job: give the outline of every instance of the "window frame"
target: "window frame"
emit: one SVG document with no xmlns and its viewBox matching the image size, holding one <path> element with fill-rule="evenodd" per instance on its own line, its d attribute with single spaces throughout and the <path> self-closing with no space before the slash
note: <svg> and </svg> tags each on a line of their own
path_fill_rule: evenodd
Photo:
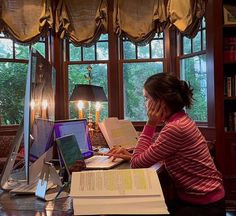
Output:
<svg viewBox="0 0 236 216">
<path fill-rule="evenodd" d="M 207 29 L 207 19 L 205 19 L 205 27 L 200 27 L 198 32 L 201 32 L 201 50 L 196 52 L 193 51 L 193 37 L 191 40 L 191 53 L 185 54 L 184 55 L 183 44 L 184 36 L 179 33 L 177 33 L 177 45 L 176 54 L 177 52 L 176 59 L 177 66 L 176 70 L 178 77 L 180 77 L 181 71 L 181 60 L 201 55 L 206 55 L 206 63 L 207 83 L 207 121 L 205 122 L 196 121 L 197 125 L 201 127 L 214 127 L 215 123 L 215 114 L 213 106 L 214 106 L 214 91 L 209 89 L 214 89 L 214 83 L 211 82 L 211 80 L 214 80 L 214 71 L 208 70 L 210 69 L 207 64 L 208 64 L 208 55 L 207 48 L 208 50 L 207 36 L 208 38 Z M 203 33 L 204 29 L 206 31 L 205 36 L 206 34 L 205 49 L 203 49 Z"/>
<path fill-rule="evenodd" d="M 138 56 L 138 45 L 134 44 L 135 48 L 135 59 L 124 59 L 123 46 L 124 43 L 122 42 L 129 41 L 127 38 L 119 38 L 119 50 L 120 50 L 119 54 L 119 58 L 118 62 L 119 66 L 119 83 L 120 81 L 119 90 L 119 101 L 120 101 L 119 105 L 120 109 L 119 116 L 117 116 L 121 119 L 124 119 L 124 94 L 123 75 L 123 64 L 130 63 L 135 63 L 158 62 L 162 62 L 163 66 L 163 71 L 167 71 L 165 70 L 166 66 L 166 51 L 165 46 L 166 48 L 166 43 L 165 32 L 163 32 L 163 57 L 161 58 L 151 58 L 151 56 L 148 57 L 150 58 L 145 58 L 139 59 Z M 132 122 L 136 128 L 141 128 L 145 125 L 145 121 L 136 121 Z M 149 46 L 149 50 L 150 56 L 152 53 L 151 46 L 151 42 L 150 40 Z M 152 40 L 159 40 L 161 39 L 155 38 Z"/>
</svg>

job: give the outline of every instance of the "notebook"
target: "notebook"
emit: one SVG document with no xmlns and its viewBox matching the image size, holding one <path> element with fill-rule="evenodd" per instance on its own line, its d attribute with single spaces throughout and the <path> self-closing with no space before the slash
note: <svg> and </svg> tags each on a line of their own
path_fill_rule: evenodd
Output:
<svg viewBox="0 0 236 216">
<path fill-rule="evenodd" d="M 73 147 L 74 149 L 76 144 L 79 148 L 81 152 L 84 159 L 86 165 L 86 169 L 109 169 L 123 162 L 125 160 L 118 158 L 114 161 L 113 160 L 107 156 L 97 155 L 96 156 L 92 150 L 91 140 L 90 138 L 86 119 L 79 119 L 77 120 L 68 120 L 64 121 L 56 122 L 54 126 L 55 130 L 55 135 L 57 139 L 68 135 L 74 135 L 75 139 L 70 140 L 74 143 L 69 145 L 75 146 Z M 67 145 L 62 139 L 61 145 Z M 62 157 L 67 157 L 70 155 L 65 155 Z M 69 153 L 66 151 L 61 154 L 65 153 L 63 154 Z M 63 160 L 64 164 L 65 163 L 67 162 Z M 76 149 L 77 153 L 75 154 L 78 154 L 78 151 Z"/>
</svg>

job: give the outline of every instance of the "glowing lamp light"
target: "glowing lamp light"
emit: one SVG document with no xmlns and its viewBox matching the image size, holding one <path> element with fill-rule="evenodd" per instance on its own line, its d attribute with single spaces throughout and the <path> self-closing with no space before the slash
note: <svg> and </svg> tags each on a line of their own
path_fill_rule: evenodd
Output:
<svg viewBox="0 0 236 216">
<path fill-rule="evenodd" d="M 47 119 L 47 116 L 48 104 L 47 100 L 43 100 L 42 103 L 42 117 L 43 119 Z"/>
<path fill-rule="evenodd" d="M 35 101 L 33 99 L 30 104 L 31 110 L 34 110 L 36 105 Z"/>
<path fill-rule="evenodd" d="M 83 118 L 83 114 L 84 102 L 81 100 L 79 100 L 77 104 L 78 111 L 78 115 L 79 119 L 82 119 Z"/>
<path fill-rule="evenodd" d="M 43 100 L 42 105 L 42 109 L 45 110 L 47 109 L 48 105 L 48 104 L 47 100 Z"/>
<path fill-rule="evenodd" d="M 96 111 L 95 116 L 95 118 L 96 128 L 98 125 L 100 117 L 100 113 L 101 107 L 102 106 L 100 102 L 96 102 L 95 107 Z"/>
</svg>

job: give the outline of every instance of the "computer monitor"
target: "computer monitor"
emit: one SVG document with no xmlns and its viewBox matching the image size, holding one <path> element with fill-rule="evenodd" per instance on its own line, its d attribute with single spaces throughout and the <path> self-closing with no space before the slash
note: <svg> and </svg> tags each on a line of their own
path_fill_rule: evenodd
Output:
<svg viewBox="0 0 236 216">
<path fill-rule="evenodd" d="M 21 183 L 24 184 L 26 179 L 28 184 L 35 178 L 43 165 L 43 161 L 49 161 L 52 157 L 52 147 L 54 139 L 54 127 L 55 105 L 54 99 L 55 85 L 55 70 L 47 60 L 35 49 L 31 49 L 29 59 L 25 94 L 24 113 L 24 118 L 12 143 L 8 159 L 0 176 L 0 187 L 5 190 L 10 190 L 12 189 Z M 24 172 L 17 171 L 13 173 L 15 162 L 23 139 L 24 141 Z M 43 100 L 47 102 L 46 106 L 42 107 Z M 34 100 L 34 106 L 32 103 Z"/>
<path fill-rule="evenodd" d="M 38 137 L 32 137 L 33 131 L 33 126 L 36 119 L 40 118 L 49 120 L 54 121 L 55 117 L 55 77 L 56 73 L 53 67 L 46 58 L 41 55 L 36 49 L 32 48 L 30 52 L 29 59 L 27 75 L 26 88 L 25 92 L 24 113 L 24 140 L 25 174 L 28 183 L 29 181 L 29 169 L 30 149 L 31 145 Z M 44 129 L 47 130 L 47 128 Z"/>
<path fill-rule="evenodd" d="M 83 156 L 85 159 L 91 157 L 93 154 L 91 141 L 88 128 L 87 121 L 86 119 L 78 119 L 74 120 L 68 120 L 56 121 L 54 125 L 55 135 L 56 138 L 72 134 L 75 135 L 77 142 L 78 143 Z"/>
</svg>

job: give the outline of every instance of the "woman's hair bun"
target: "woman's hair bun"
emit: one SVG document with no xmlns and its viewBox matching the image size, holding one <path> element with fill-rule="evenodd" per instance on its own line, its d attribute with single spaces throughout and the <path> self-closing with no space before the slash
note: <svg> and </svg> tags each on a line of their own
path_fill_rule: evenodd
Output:
<svg viewBox="0 0 236 216">
<path fill-rule="evenodd" d="M 183 80 L 180 80 L 180 89 L 179 91 L 183 99 L 184 103 L 187 108 L 190 108 L 192 104 L 193 93 L 193 89 L 190 84 Z"/>
</svg>

